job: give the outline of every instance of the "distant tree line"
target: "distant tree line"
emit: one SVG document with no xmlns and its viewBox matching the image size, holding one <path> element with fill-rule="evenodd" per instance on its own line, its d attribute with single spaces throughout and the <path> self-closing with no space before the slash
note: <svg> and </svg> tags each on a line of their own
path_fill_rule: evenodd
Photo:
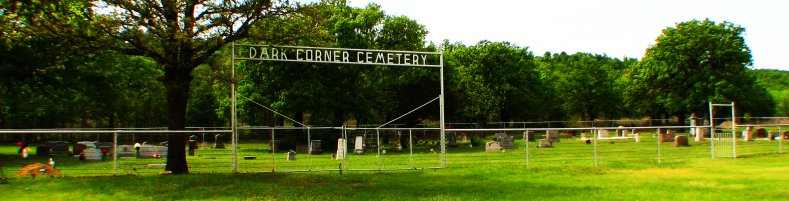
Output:
<svg viewBox="0 0 789 201">
<path fill-rule="evenodd" d="M 325 1 L 298 6 L 298 11 L 261 20 L 250 27 L 247 37 L 237 39 L 240 43 L 444 52 L 447 122 L 485 123 L 490 122 L 609 119 L 628 118 L 684 118 L 693 113 L 702 116 L 707 114 L 707 102 L 736 102 L 740 115 L 759 116 L 789 116 L 789 71 L 751 70 L 751 53 L 743 39 L 744 29 L 734 23 L 692 20 L 664 29 L 642 58 L 615 58 L 604 54 L 584 53 L 547 52 L 536 55 L 529 48 L 505 42 L 481 41 L 471 46 L 447 41 L 440 44 L 425 43 L 428 28 L 405 16 L 386 15 L 375 3 L 363 8 L 350 7 L 343 1 Z M 37 29 L 22 30 L 8 14 L 0 20 L 3 31 L 0 53 L 0 127 L 5 128 L 116 127 L 168 127 L 168 100 L 166 95 L 166 64 L 147 56 L 130 54 L 115 48 L 86 47 L 83 40 L 65 40 L 59 35 Z M 209 56 L 192 70 L 186 110 L 186 126 L 229 126 L 230 98 L 229 82 L 235 79 L 239 95 L 239 118 L 244 125 L 276 126 L 290 123 L 257 104 L 261 104 L 307 124 L 339 126 L 351 119 L 360 124 L 380 124 L 399 116 L 437 97 L 439 93 L 438 69 L 269 62 L 236 62 L 237 78 L 230 77 L 230 49 L 225 46 Z M 412 125 L 438 119 L 438 103 L 434 102 L 395 123 Z M 10 13 L 11 4 L 6 3 L 2 13 Z"/>
</svg>

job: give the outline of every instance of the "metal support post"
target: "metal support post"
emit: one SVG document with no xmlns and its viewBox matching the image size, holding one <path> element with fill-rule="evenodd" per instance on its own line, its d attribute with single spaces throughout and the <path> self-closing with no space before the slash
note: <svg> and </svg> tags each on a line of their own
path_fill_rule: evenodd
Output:
<svg viewBox="0 0 789 201">
<path fill-rule="evenodd" d="M 114 175 L 118 175 L 118 132 L 122 132 L 121 131 L 117 131 L 113 133 L 113 169 Z"/>
<path fill-rule="evenodd" d="M 409 129 L 409 160 L 410 166 L 415 169 L 417 168 L 414 166 L 413 157 L 413 140 L 412 129 Z"/>
<path fill-rule="evenodd" d="M 445 116 L 445 108 L 444 77 L 444 58 L 443 51 L 440 55 L 440 98 L 439 102 L 440 106 L 440 136 L 441 158 L 441 167 L 446 169 L 446 156 L 445 133 L 445 125 L 446 121 Z"/>
<path fill-rule="evenodd" d="M 524 131 L 524 138 L 525 148 L 525 162 L 526 168 L 529 168 L 529 133 L 530 131 L 526 130 L 528 131 Z"/>
<path fill-rule="evenodd" d="M 231 45 L 232 56 L 231 65 L 231 76 L 230 80 L 231 90 L 231 99 L 232 103 L 231 112 L 231 124 L 232 146 L 232 173 L 238 173 L 237 154 L 237 139 L 238 141 L 237 130 L 236 104 L 237 102 L 236 96 L 235 81 L 236 83 L 235 74 L 235 45 L 233 42 Z"/>
<path fill-rule="evenodd" d="M 714 123 L 714 118 L 713 107 L 711 102 L 709 102 L 709 120 L 710 126 L 709 124 L 710 134 L 710 149 L 711 159 L 715 160 L 715 152 L 714 145 L 717 139 L 716 139 Z"/>
<path fill-rule="evenodd" d="M 661 162 L 661 150 L 662 140 L 662 136 L 660 132 L 660 128 L 658 128 L 656 129 L 657 143 L 657 161 L 659 165 Z"/>
<path fill-rule="evenodd" d="M 597 142 L 599 138 L 599 132 L 596 128 L 592 128 L 594 129 L 592 133 L 593 133 L 594 151 L 594 166 L 597 167 L 598 165 L 598 147 Z M 547 131 L 546 134 L 547 136 Z"/>
</svg>

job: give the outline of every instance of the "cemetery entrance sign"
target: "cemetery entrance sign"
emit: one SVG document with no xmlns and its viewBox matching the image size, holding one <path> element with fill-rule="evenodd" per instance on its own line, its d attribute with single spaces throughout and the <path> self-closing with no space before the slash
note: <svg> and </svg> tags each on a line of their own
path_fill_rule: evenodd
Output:
<svg viewBox="0 0 789 201">
<path fill-rule="evenodd" d="M 242 45 L 235 45 L 234 56 L 234 60 L 256 60 L 275 61 L 298 62 L 324 63 L 341 64 L 368 65 L 407 66 L 422 67 L 441 67 L 441 53 L 404 51 L 384 50 L 351 49 L 333 48 L 311 47 L 283 46 Z"/>
<path fill-rule="evenodd" d="M 233 44 L 232 49 L 231 94 L 232 98 L 231 117 L 232 138 L 233 172 L 238 172 L 237 167 L 237 154 L 236 150 L 238 140 L 236 110 L 235 67 L 235 61 L 251 60 L 266 61 L 289 62 L 321 63 L 328 64 L 351 65 L 394 66 L 413 67 L 426 67 L 439 68 L 440 73 L 439 116 L 440 120 L 441 168 L 446 167 L 445 123 L 444 108 L 444 82 L 443 53 L 439 52 L 430 52 L 387 50 L 356 49 L 340 48 L 314 47 L 257 45 L 245 44 Z M 398 119 L 396 119 L 380 126 L 384 126 Z"/>
</svg>

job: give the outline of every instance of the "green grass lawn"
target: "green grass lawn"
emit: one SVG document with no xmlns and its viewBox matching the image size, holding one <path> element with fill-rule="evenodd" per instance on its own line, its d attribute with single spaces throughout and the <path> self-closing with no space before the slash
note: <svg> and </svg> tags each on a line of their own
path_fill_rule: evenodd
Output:
<svg viewBox="0 0 789 201">
<path fill-rule="evenodd" d="M 789 200 L 789 154 L 778 154 L 778 141 L 738 142 L 738 159 L 710 159 L 710 145 L 704 142 L 691 142 L 691 147 L 674 147 L 672 143 L 662 143 L 659 162 L 655 138 L 644 137 L 641 143 L 629 141 L 598 142 L 597 164 L 594 155 L 594 146 L 571 139 L 563 139 L 553 149 L 537 148 L 533 141 L 528 146 L 518 140 L 518 149 L 501 152 L 485 152 L 483 147 L 469 147 L 465 144 L 455 148 L 448 148 L 447 169 L 438 169 L 387 171 L 322 171 L 306 173 L 260 173 L 230 174 L 229 150 L 202 150 L 201 156 L 189 156 L 192 175 L 156 175 L 162 168 L 142 168 L 145 164 L 164 163 L 165 159 L 124 159 L 119 161 L 121 176 L 82 177 L 81 175 L 112 175 L 112 161 L 84 162 L 61 156 L 58 169 L 63 170 L 65 178 L 24 178 L 12 176 L 19 164 L 43 159 L 37 157 L 21 160 L 7 152 L 17 153 L 13 146 L 0 146 L 4 174 L 12 179 L 6 184 L 0 184 L 0 200 L 257 200 Z M 256 155 L 256 160 L 239 160 L 239 170 L 243 172 L 270 172 L 272 168 L 281 171 L 303 169 L 323 170 L 336 169 L 340 161 L 332 160 L 329 154 L 317 155 L 299 155 L 297 161 L 287 161 L 283 152 L 272 155 L 265 151 L 265 143 L 241 144 L 239 156 Z M 350 155 L 344 167 L 361 169 L 440 166 L 440 156 L 423 147 L 415 148 L 414 155 L 390 152 L 378 158 L 375 154 Z M 525 153 L 527 146 L 529 152 L 528 168 Z"/>
</svg>

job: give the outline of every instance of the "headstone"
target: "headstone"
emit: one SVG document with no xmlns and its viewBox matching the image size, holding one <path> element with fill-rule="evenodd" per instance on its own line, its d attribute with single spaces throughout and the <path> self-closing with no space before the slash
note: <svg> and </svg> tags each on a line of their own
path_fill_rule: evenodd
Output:
<svg viewBox="0 0 789 201">
<path fill-rule="evenodd" d="M 403 147 L 401 143 L 399 142 L 397 142 L 394 147 L 393 150 L 394 151 L 398 152 L 402 152 L 403 151 Z"/>
<path fill-rule="evenodd" d="M 586 136 L 586 133 L 581 133 L 581 136 L 579 140 L 583 141 L 590 140 L 590 138 Z"/>
<path fill-rule="evenodd" d="M 688 142 L 688 137 L 686 136 L 675 136 L 675 145 L 676 147 L 685 146 L 690 146 Z"/>
<path fill-rule="evenodd" d="M 103 155 L 100 149 L 94 148 L 88 148 L 84 150 L 83 151 L 82 157 L 84 157 L 84 160 L 91 161 L 103 160 L 102 159 L 102 155 Z"/>
<path fill-rule="evenodd" d="M 82 155 L 83 150 L 87 149 L 88 148 L 95 148 L 95 144 L 94 142 L 84 141 L 80 141 L 82 142 L 78 142 L 73 145 L 73 151 L 72 153 L 76 155 Z"/>
<path fill-rule="evenodd" d="M 742 135 L 743 141 L 751 141 L 753 140 L 752 131 L 751 132 L 752 128 L 753 127 L 749 126 L 744 130 L 742 131 Z"/>
<path fill-rule="evenodd" d="M 674 133 L 673 133 L 670 129 L 668 133 L 661 133 L 660 136 L 660 141 L 663 142 L 673 142 L 675 137 Z"/>
<path fill-rule="evenodd" d="M 784 133 L 783 131 L 783 139 L 789 139 L 789 131 L 785 131 Z"/>
<path fill-rule="evenodd" d="M 222 142 L 220 138 L 221 136 L 221 134 L 216 134 L 215 137 L 215 142 L 213 146 L 213 148 L 218 149 L 224 149 L 225 147 L 224 142 L 223 144 L 223 140 Z"/>
<path fill-rule="evenodd" d="M 50 141 L 46 143 L 46 144 L 51 147 L 51 153 L 55 155 L 62 154 L 69 154 L 69 146 L 68 142 L 62 141 Z"/>
<path fill-rule="evenodd" d="M 51 147 L 46 145 L 42 145 L 44 146 L 38 146 L 36 149 L 36 155 L 39 156 L 50 156 L 51 154 Z"/>
<path fill-rule="evenodd" d="M 640 142 L 640 137 L 639 133 L 635 133 L 634 136 L 635 143 L 636 142 Z"/>
<path fill-rule="evenodd" d="M 758 128 L 756 131 L 755 136 L 758 138 L 767 138 L 767 130 L 764 128 Z"/>
<path fill-rule="evenodd" d="M 343 160 L 345 157 L 347 149 L 346 144 L 346 140 L 342 138 L 339 138 L 337 144 L 337 150 L 335 155 L 335 159 L 339 160 Z"/>
<path fill-rule="evenodd" d="M 288 153 L 287 151 L 287 159 L 288 161 L 292 161 L 296 160 L 296 151 L 292 150 L 291 149 Z"/>
<path fill-rule="evenodd" d="M 104 155 L 113 154 L 114 152 L 114 144 L 111 142 L 98 142 L 97 144 L 96 142 L 96 146 Z"/>
<path fill-rule="evenodd" d="M 118 156 L 121 157 L 134 157 L 135 155 L 134 149 L 132 145 L 119 145 L 118 148 Z"/>
<path fill-rule="evenodd" d="M 322 152 L 321 144 L 321 140 L 312 140 L 311 143 L 310 149 L 309 153 L 314 155 L 318 154 L 322 154 L 323 150 Z"/>
<path fill-rule="evenodd" d="M 364 152 L 364 140 L 363 136 L 357 136 L 355 137 L 354 150 L 354 154 L 363 154 Z"/>
<path fill-rule="evenodd" d="M 552 141 L 553 142 L 560 142 L 560 138 L 558 130 L 549 130 L 547 131 L 546 132 L 546 139 L 548 139 Z"/>
<path fill-rule="evenodd" d="M 514 142 L 514 141 L 513 137 L 509 136 L 510 137 L 503 138 L 498 142 L 500 142 L 500 146 L 505 149 L 516 149 L 517 147 L 517 146 Z"/>
<path fill-rule="evenodd" d="M 536 141 L 535 136 L 536 135 L 532 132 L 528 131 L 524 131 L 524 137 L 527 138 L 528 141 Z"/>
<path fill-rule="evenodd" d="M 451 133 L 447 133 L 446 137 L 447 137 L 448 142 L 447 146 L 452 147 L 456 147 L 458 146 L 457 141 L 457 136 L 455 132 L 449 132 Z"/>
<path fill-rule="evenodd" d="M 607 138 L 609 138 L 609 131 L 607 130 L 601 129 L 599 130 L 598 131 L 598 139 Z"/>
<path fill-rule="evenodd" d="M 616 131 L 616 137 L 623 137 L 627 136 L 625 135 L 626 129 L 625 131 L 623 126 L 618 126 L 617 130 Z"/>
<path fill-rule="evenodd" d="M 695 130 L 694 135 L 695 133 L 695 137 L 694 140 L 698 142 L 700 141 L 704 141 L 705 137 L 704 129 L 705 130 L 707 130 L 699 127 L 695 127 L 697 128 L 692 128 L 692 130 Z M 707 131 L 708 133 L 708 130 Z"/>
<path fill-rule="evenodd" d="M 188 143 L 188 152 L 189 156 L 194 156 L 195 154 L 195 150 L 198 148 L 197 143 L 195 140 L 189 140 Z"/>
<path fill-rule="evenodd" d="M 499 143 L 498 145 L 502 148 L 505 149 L 513 149 L 518 147 L 515 145 L 513 137 L 509 136 L 505 133 L 496 133 L 494 135 Z"/>
<path fill-rule="evenodd" d="M 307 144 L 297 144 L 295 150 L 297 154 L 308 154 L 309 152 L 309 145 Z"/>
<path fill-rule="evenodd" d="M 621 137 L 627 137 L 628 135 L 628 131 L 627 130 L 623 130 L 621 131 L 622 135 Z"/>
<path fill-rule="evenodd" d="M 775 136 L 772 131 L 768 131 L 768 139 L 771 141 L 775 140 Z"/>
<path fill-rule="evenodd" d="M 541 148 L 550 148 L 554 147 L 552 145 L 552 141 L 549 139 L 540 139 L 538 147 Z"/>
<path fill-rule="evenodd" d="M 500 146 L 499 142 L 493 141 L 491 142 L 487 142 L 486 145 L 486 152 L 498 152 L 504 149 Z"/>
<path fill-rule="evenodd" d="M 276 152 L 278 145 L 278 141 L 280 140 L 270 140 L 269 145 L 269 151 L 274 152 Z"/>
<path fill-rule="evenodd" d="M 139 158 L 152 158 L 163 157 L 167 157 L 167 153 L 168 147 L 162 146 L 146 145 L 142 145 L 139 151 Z"/>
</svg>

